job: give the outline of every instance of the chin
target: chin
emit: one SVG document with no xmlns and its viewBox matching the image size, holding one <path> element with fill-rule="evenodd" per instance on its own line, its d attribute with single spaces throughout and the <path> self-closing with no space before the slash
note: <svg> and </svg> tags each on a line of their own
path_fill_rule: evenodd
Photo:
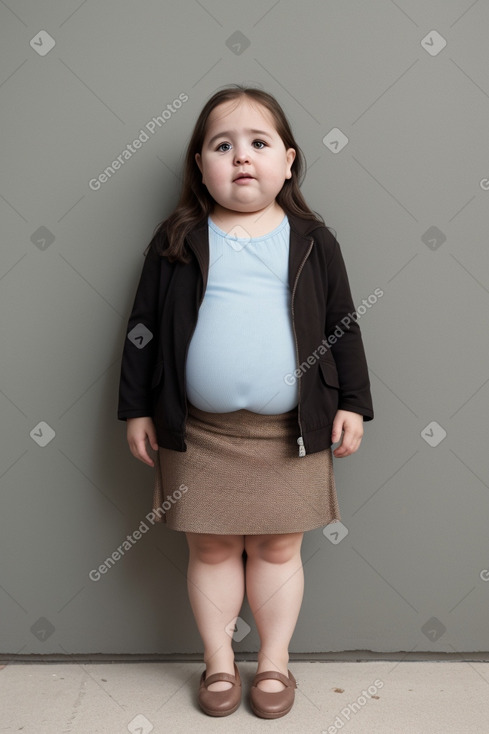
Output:
<svg viewBox="0 0 489 734">
<path fill-rule="evenodd" d="M 229 211 L 233 211 L 243 213 L 252 213 L 259 210 L 263 207 L 258 204 L 250 202 L 251 203 L 245 203 L 241 202 L 222 204 L 219 202 L 217 202 L 221 207 Z"/>
</svg>

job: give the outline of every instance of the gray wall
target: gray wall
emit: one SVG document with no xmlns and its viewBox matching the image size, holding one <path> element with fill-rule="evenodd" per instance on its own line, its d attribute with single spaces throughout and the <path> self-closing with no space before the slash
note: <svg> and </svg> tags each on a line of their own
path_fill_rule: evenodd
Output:
<svg viewBox="0 0 489 734">
<path fill-rule="evenodd" d="M 309 163 L 303 194 L 336 232 L 346 261 L 367 351 L 376 416 L 357 455 L 334 462 L 345 537 L 327 537 L 320 529 L 306 533 L 302 547 L 307 589 L 290 652 L 369 651 L 457 652 L 487 650 L 489 476 L 487 459 L 489 251 L 487 247 L 489 90 L 487 39 L 489 4 L 467 0 L 376 2 L 349 1 L 205 2 L 42 2 L 1 2 L 1 171 L 0 209 L 3 225 L 0 276 L 1 345 L 0 406 L 3 423 L 0 464 L 1 650 L 6 653 L 198 653 L 202 648 L 187 598 L 185 535 L 154 525 L 96 582 L 88 576 L 142 523 L 151 507 L 153 471 L 131 457 L 125 441 L 125 425 L 116 419 L 118 376 L 126 322 L 152 229 L 175 205 L 184 146 L 199 110 L 213 91 L 230 82 L 251 82 L 275 94 L 288 115 Z M 99 188 L 92 182 L 146 129 L 149 138 Z M 247 603 L 240 614 L 252 630 L 234 644 L 237 651 L 257 651 L 258 639 Z M 384 293 L 373 305 L 360 306 L 379 287 Z M 150 122 L 165 109 L 167 118 L 160 127 Z M 340 150 L 340 140 L 337 127 L 349 142 Z M 189 97 L 177 110 L 179 94 Z"/>
</svg>

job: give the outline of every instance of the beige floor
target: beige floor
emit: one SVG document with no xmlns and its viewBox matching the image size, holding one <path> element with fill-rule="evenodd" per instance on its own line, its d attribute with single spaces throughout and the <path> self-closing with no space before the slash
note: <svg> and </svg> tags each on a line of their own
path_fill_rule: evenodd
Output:
<svg viewBox="0 0 489 734">
<path fill-rule="evenodd" d="M 246 694 L 257 665 L 253 661 L 238 662 L 243 684 L 243 703 L 233 715 L 219 719 L 207 716 L 199 709 L 196 697 L 198 681 L 204 666 L 200 662 L 3 663 L 0 668 L 0 732 L 31 734 L 131 734 L 207 732 L 283 732 L 327 734 L 451 734 L 489 734 L 489 663 L 476 661 L 444 661 L 400 662 L 395 660 L 358 662 L 302 662 L 291 660 L 289 665 L 298 683 L 294 707 L 288 715 L 274 721 L 259 719 L 251 711 Z"/>
</svg>

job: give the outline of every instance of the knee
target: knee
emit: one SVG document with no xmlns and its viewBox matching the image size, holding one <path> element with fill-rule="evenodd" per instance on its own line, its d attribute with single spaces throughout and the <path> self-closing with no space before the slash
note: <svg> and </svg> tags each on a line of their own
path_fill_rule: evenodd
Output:
<svg viewBox="0 0 489 734">
<path fill-rule="evenodd" d="M 198 534 L 189 540 L 190 553 L 194 555 L 200 562 L 212 565 L 222 563 L 235 556 L 241 556 L 244 548 L 243 536 L 228 536 L 212 535 Z"/>
<path fill-rule="evenodd" d="M 256 536 L 246 536 L 245 541 L 245 547 L 247 554 L 250 558 L 254 557 L 267 562 L 277 564 L 282 564 L 286 563 L 300 555 L 300 550 L 302 538 L 302 534 L 276 534 L 278 535 Z"/>
</svg>

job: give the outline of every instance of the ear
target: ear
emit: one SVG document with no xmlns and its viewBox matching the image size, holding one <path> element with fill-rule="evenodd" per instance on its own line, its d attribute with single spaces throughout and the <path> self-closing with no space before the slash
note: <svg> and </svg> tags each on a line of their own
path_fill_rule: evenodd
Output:
<svg viewBox="0 0 489 734">
<path fill-rule="evenodd" d="M 290 179 L 292 176 L 291 172 L 291 168 L 296 156 L 296 152 L 294 148 L 289 148 L 286 152 L 286 158 L 287 166 L 286 179 Z"/>
<path fill-rule="evenodd" d="M 195 160 L 199 169 L 203 175 L 202 163 L 201 160 L 201 156 L 200 153 L 196 153 L 195 156 Z"/>
</svg>

